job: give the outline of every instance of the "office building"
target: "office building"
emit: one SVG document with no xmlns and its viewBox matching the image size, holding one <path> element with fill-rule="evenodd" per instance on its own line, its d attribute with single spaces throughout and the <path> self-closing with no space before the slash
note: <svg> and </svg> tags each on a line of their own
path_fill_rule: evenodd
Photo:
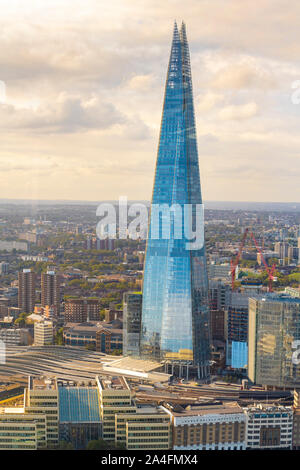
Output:
<svg viewBox="0 0 300 470">
<path fill-rule="evenodd" d="M 225 404 L 195 405 L 165 405 L 164 409 L 171 416 L 173 431 L 173 449 L 182 451 L 187 450 L 245 450 L 246 419 L 242 408 L 236 402 L 229 402 Z"/>
<path fill-rule="evenodd" d="M 179 32 L 175 24 L 166 85 L 151 210 L 144 271 L 141 337 L 140 345 L 141 357 L 165 362 L 166 368 L 177 368 L 177 373 L 187 376 L 192 373 L 203 379 L 209 377 L 209 354 L 210 340 L 208 284 L 204 238 L 204 222 L 201 214 L 203 209 L 200 183 L 190 64 L 188 43 L 184 23 Z M 191 247 L 189 232 L 198 212 L 196 240 Z"/>
<path fill-rule="evenodd" d="M 293 426 L 293 411 L 291 406 L 283 406 L 275 404 L 258 403 L 244 408 L 244 412 L 246 416 L 246 448 L 250 450 L 285 449 L 287 450 L 292 448 Z"/>
<path fill-rule="evenodd" d="M 231 292 L 228 304 L 225 310 L 225 327 L 226 349 L 226 364 L 240 368 L 244 368 L 247 363 L 247 357 L 243 353 L 236 358 L 236 352 L 247 352 L 248 336 L 248 326 L 249 304 L 249 293 Z M 235 343 L 233 348 L 232 349 L 233 343 Z M 238 364 L 241 367 L 237 367 Z"/>
<path fill-rule="evenodd" d="M 281 387 L 297 387 L 300 383 L 300 365 L 295 362 L 293 355 L 299 347 L 293 343 L 300 340 L 300 299 L 276 294 L 258 299 L 251 298 L 249 302 L 248 367 L 248 374 L 251 381 L 257 384 Z"/>
<path fill-rule="evenodd" d="M 140 352 L 140 340 L 141 322 L 142 300 L 142 294 L 140 293 L 128 292 L 130 293 L 124 293 L 123 298 L 123 356 L 130 355 L 138 357 Z"/>
<path fill-rule="evenodd" d="M 102 378 L 96 377 L 100 395 L 100 414 L 102 419 L 103 439 L 125 445 L 128 450 L 167 450 L 171 448 L 171 427 L 170 418 L 163 408 L 153 405 L 142 405 L 135 402 L 133 393 L 124 377 L 108 377 Z"/>
<path fill-rule="evenodd" d="M 4 342 L 7 347 L 10 346 L 16 346 L 27 345 L 31 344 L 32 340 L 31 336 L 28 329 L 24 328 L 14 328 L 6 327 L 3 328 L 3 324 L 2 322 L 2 327 L 0 330 L 0 340 Z"/>
<path fill-rule="evenodd" d="M 53 344 L 53 323 L 54 322 L 45 320 L 38 322 L 38 321 L 34 323 L 34 345 L 37 346 L 43 346 Z"/>
<path fill-rule="evenodd" d="M 64 441 L 72 444 L 75 450 L 85 449 L 89 441 L 102 439 L 102 424 L 100 416 L 100 407 L 98 390 L 96 387 L 58 386 L 59 400 L 59 441 Z"/>
<path fill-rule="evenodd" d="M 31 313 L 34 311 L 35 302 L 35 298 L 36 274 L 30 269 L 22 269 L 24 270 L 18 273 L 18 306 L 22 312 Z"/>
<path fill-rule="evenodd" d="M 60 276 L 54 271 L 47 270 L 49 271 L 41 274 L 41 303 L 42 307 L 54 307 L 57 315 L 59 315 L 60 309 Z"/>
<path fill-rule="evenodd" d="M 163 407 L 149 404 L 136 404 L 134 413 L 117 413 L 115 419 L 116 431 L 115 442 L 119 444 L 123 444 L 127 450 L 168 450 L 172 448 L 171 429 L 170 416 L 164 411 Z"/>
<path fill-rule="evenodd" d="M 104 322 L 101 324 L 101 328 L 97 330 L 96 335 L 96 351 L 98 351 L 109 355 L 114 353 L 118 354 L 122 354 L 123 350 L 123 332 L 122 323 L 118 320 L 106 325 Z"/>
<path fill-rule="evenodd" d="M 4 408 L 0 408 L 0 426 L 1 430 L 0 435 L 0 450 L 36 450 L 46 447 L 46 415 L 38 413 L 25 413 L 25 408 L 16 407 Z"/>
<path fill-rule="evenodd" d="M 103 439 L 111 441 L 115 441 L 116 435 L 115 415 L 119 413 L 135 413 L 135 408 L 133 400 L 133 395 L 127 382 L 124 377 L 108 377 L 106 378 L 97 378 L 96 380 L 100 395 L 100 414 L 102 422 Z"/>
</svg>

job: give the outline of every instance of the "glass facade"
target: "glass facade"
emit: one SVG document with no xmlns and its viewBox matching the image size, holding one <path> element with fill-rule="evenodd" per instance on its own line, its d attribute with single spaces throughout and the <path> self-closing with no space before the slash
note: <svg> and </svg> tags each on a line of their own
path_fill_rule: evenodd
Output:
<svg viewBox="0 0 300 470">
<path fill-rule="evenodd" d="M 141 320 L 142 298 L 142 293 L 140 292 L 136 293 L 132 292 L 124 293 L 123 298 L 123 355 L 128 356 L 126 355 L 138 356 L 140 348 L 140 340 Z"/>
<path fill-rule="evenodd" d="M 184 23 L 179 32 L 175 24 L 167 77 L 153 192 L 144 272 L 141 340 L 141 356 L 160 360 L 181 361 L 199 366 L 200 376 L 205 378 L 209 369 L 209 318 L 208 285 L 204 242 L 196 249 L 189 249 L 187 242 L 193 225 L 194 231 L 196 211 L 202 205 L 192 87 L 189 51 Z M 204 223 L 202 218 L 201 225 L 196 227 L 197 234 L 204 240 Z M 168 236 L 165 235 L 164 228 L 168 218 L 171 222 Z M 184 217 L 187 206 L 191 208 L 190 217 Z M 168 208 L 160 212 L 157 218 L 157 206 Z"/>
<path fill-rule="evenodd" d="M 281 387 L 299 387 L 300 383 L 300 364 L 296 363 L 293 355 L 295 352 L 298 360 L 300 345 L 293 345 L 293 342 L 300 341 L 300 299 L 295 299 L 283 296 L 270 295 L 265 298 L 249 300 L 249 337 L 248 360 L 248 373 L 250 380 L 261 385 L 271 385 Z"/>
</svg>

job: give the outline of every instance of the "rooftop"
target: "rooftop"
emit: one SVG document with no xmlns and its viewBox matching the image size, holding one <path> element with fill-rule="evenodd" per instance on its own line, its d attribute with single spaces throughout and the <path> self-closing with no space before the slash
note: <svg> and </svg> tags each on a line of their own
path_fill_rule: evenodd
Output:
<svg viewBox="0 0 300 470">
<path fill-rule="evenodd" d="M 184 406 L 176 405 L 175 406 L 169 405 L 167 408 L 172 412 L 173 416 L 200 416 L 216 414 L 226 414 L 243 413 L 243 409 L 239 406 L 237 402 L 229 402 L 225 404 L 207 405 L 189 405 L 185 407 Z"/>
<path fill-rule="evenodd" d="M 28 383 L 29 387 L 27 387 L 31 390 L 56 390 L 57 387 L 55 379 L 46 377 L 41 377 L 37 378 L 29 377 Z"/>
<path fill-rule="evenodd" d="M 98 391 L 96 387 L 58 387 L 59 397 L 59 416 L 60 422 L 100 422 L 100 415 L 99 406 Z"/>
<path fill-rule="evenodd" d="M 103 378 L 99 379 L 101 386 L 103 390 L 130 390 L 130 389 L 127 382 L 125 378 L 121 376 L 110 376 Z"/>
</svg>

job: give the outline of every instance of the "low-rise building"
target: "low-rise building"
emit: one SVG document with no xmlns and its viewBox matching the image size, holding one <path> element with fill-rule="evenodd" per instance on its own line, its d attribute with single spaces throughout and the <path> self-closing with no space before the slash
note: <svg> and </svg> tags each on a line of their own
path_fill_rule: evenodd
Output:
<svg viewBox="0 0 300 470">
<path fill-rule="evenodd" d="M 197 405 L 165 405 L 164 410 L 170 415 L 173 428 L 173 450 L 242 450 L 246 449 L 245 438 L 246 418 L 242 408 L 235 402 L 223 404 Z"/>
<path fill-rule="evenodd" d="M 14 346 L 27 345 L 31 343 L 32 339 L 28 329 L 24 328 L 3 328 L 1 329 L 0 330 L 0 340 L 4 342 L 6 346 Z"/>
<path fill-rule="evenodd" d="M 246 443 L 247 449 L 292 449 L 293 424 L 293 411 L 291 406 L 280 406 L 272 404 L 267 404 L 262 403 L 244 408 L 244 412 L 246 416 Z"/>
<path fill-rule="evenodd" d="M 24 400 L 22 406 L 6 407 L 0 407 L 0 450 L 28 450 L 51 449 L 57 447 L 58 443 L 58 398 L 57 385 L 55 379 L 34 378 L 29 377 L 28 386 L 24 391 Z"/>
<path fill-rule="evenodd" d="M 111 377 L 101 378 L 97 377 L 97 384 L 99 388 L 100 400 L 100 411 L 102 420 L 103 434 L 103 439 L 122 444 L 129 450 L 167 450 L 172 448 L 171 437 L 171 426 L 170 417 L 163 407 L 137 404 L 134 399 L 134 395 L 124 377 Z"/>
</svg>

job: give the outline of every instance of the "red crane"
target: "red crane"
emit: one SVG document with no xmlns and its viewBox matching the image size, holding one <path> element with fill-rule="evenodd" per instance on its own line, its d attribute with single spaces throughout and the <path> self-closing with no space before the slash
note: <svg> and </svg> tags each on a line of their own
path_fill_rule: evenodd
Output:
<svg viewBox="0 0 300 470">
<path fill-rule="evenodd" d="M 269 267 L 265 260 L 262 252 L 256 240 L 252 231 L 251 230 L 250 235 L 250 236 L 253 241 L 255 245 L 256 249 L 260 255 L 262 263 L 263 263 L 266 270 L 268 274 L 268 291 L 272 293 L 272 286 L 274 278 L 274 274 L 276 266 L 277 265 L 273 264 L 272 267 Z M 232 290 L 234 290 L 235 284 L 234 285 L 236 270 L 245 242 L 247 235 L 249 231 L 249 228 L 246 228 L 240 245 L 238 253 L 234 261 L 231 260 L 231 272 Z"/>
<path fill-rule="evenodd" d="M 234 290 L 234 286 L 236 271 L 237 266 L 243 249 L 245 242 L 249 230 L 250 229 L 246 228 L 240 245 L 239 250 L 236 257 L 234 261 L 232 259 L 231 262 L 231 274 L 232 290 Z"/>
</svg>

